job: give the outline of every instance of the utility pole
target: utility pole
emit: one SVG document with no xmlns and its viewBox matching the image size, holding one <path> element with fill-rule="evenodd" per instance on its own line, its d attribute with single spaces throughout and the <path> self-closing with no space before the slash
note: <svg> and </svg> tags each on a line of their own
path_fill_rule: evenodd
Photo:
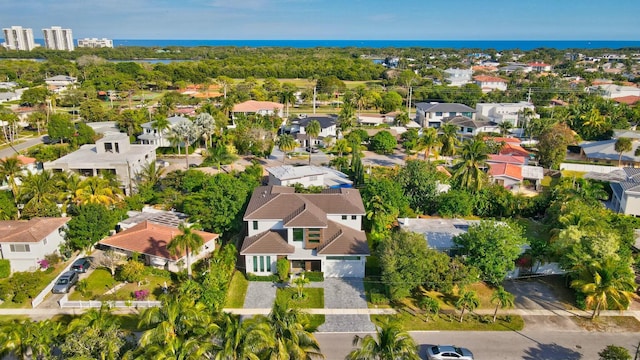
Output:
<svg viewBox="0 0 640 360">
<path fill-rule="evenodd" d="M 317 87 L 314 86 L 313 91 L 313 114 L 316 114 L 316 101 L 317 91 Z"/>
<path fill-rule="evenodd" d="M 530 88 L 528 89 L 527 102 L 530 103 L 531 103 L 531 95 L 532 89 Z"/>
<path fill-rule="evenodd" d="M 408 103 L 407 111 L 407 115 L 411 116 L 411 110 L 412 92 L 412 88 L 413 87 L 409 86 Z"/>
</svg>

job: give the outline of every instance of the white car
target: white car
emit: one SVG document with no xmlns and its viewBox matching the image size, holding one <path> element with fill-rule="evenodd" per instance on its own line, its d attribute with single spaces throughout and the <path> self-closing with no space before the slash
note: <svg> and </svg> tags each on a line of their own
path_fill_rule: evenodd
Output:
<svg viewBox="0 0 640 360">
<path fill-rule="evenodd" d="M 450 345 L 435 345 L 427 348 L 427 359 L 432 360 L 449 360 L 453 359 L 462 360 L 473 360 L 473 355 L 470 350 Z"/>
</svg>

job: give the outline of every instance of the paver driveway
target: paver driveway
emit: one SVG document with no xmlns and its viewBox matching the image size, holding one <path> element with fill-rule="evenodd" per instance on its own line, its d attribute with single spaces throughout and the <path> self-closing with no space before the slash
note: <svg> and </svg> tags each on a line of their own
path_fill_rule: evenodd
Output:
<svg viewBox="0 0 640 360">
<path fill-rule="evenodd" d="M 322 283 L 314 283 L 311 286 L 324 288 L 325 309 L 367 309 L 363 280 L 359 278 L 326 278 Z M 325 315 L 325 323 L 320 326 L 318 331 L 323 332 L 366 332 L 375 331 L 375 326 L 371 323 L 369 315 Z"/>
</svg>

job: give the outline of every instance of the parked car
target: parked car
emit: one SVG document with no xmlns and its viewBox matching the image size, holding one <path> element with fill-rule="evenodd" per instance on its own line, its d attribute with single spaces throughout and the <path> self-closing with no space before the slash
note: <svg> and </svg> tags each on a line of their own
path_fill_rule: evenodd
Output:
<svg viewBox="0 0 640 360">
<path fill-rule="evenodd" d="M 77 260 L 72 264 L 71 268 L 74 272 L 79 273 L 86 273 L 89 269 L 91 264 L 88 258 L 81 258 Z"/>
<path fill-rule="evenodd" d="M 68 293 L 73 285 L 75 285 L 78 281 L 78 274 L 73 271 L 67 271 L 60 276 L 55 284 L 52 289 L 52 293 L 59 294 Z"/>
<path fill-rule="evenodd" d="M 314 148 L 307 147 L 306 150 L 308 152 L 314 153 L 318 153 L 320 151 L 317 148 L 313 147 Z"/>
<path fill-rule="evenodd" d="M 473 355 L 470 350 L 450 345 L 435 345 L 427 348 L 427 359 L 434 360 L 448 360 L 452 359 L 463 360 L 473 360 Z"/>
</svg>

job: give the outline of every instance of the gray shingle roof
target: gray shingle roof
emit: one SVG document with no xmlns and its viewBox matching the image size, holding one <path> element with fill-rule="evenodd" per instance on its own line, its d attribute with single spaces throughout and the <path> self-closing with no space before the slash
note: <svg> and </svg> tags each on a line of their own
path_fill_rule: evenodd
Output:
<svg viewBox="0 0 640 360">
<path fill-rule="evenodd" d="M 488 126 L 495 125 L 492 121 L 474 120 L 465 116 L 456 116 L 449 118 L 443 120 L 447 123 L 453 124 L 457 126 L 462 126 L 475 129 Z"/>
<path fill-rule="evenodd" d="M 463 104 L 453 103 L 426 103 L 422 102 L 416 104 L 416 108 L 422 111 L 429 112 L 468 112 L 475 113 L 476 110 L 468 106 Z"/>
<path fill-rule="evenodd" d="M 608 140 L 588 142 L 583 142 L 579 144 L 587 158 L 594 159 L 601 159 L 618 161 L 620 155 L 615 150 L 615 145 L 616 139 L 612 139 Z M 638 157 L 635 156 L 635 151 L 638 146 L 635 142 L 632 145 L 632 150 L 622 154 L 622 161 L 638 161 Z"/>
</svg>

